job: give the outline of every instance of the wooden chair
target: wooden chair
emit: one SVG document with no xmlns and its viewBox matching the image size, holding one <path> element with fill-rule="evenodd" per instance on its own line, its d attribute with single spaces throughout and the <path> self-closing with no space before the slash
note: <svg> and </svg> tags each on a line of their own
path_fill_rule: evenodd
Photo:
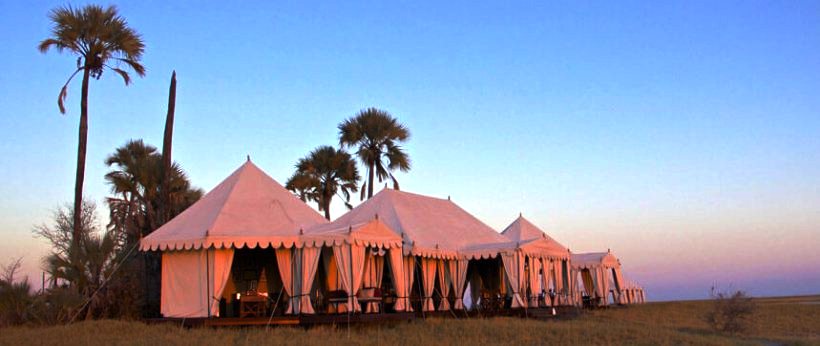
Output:
<svg viewBox="0 0 820 346">
<path fill-rule="evenodd" d="M 380 288 L 374 287 L 367 287 L 361 289 L 358 293 L 357 298 L 359 302 L 364 304 L 366 309 L 362 310 L 366 312 L 371 312 L 371 307 L 381 312 L 383 311 L 383 306 L 382 293 Z"/>
<path fill-rule="evenodd" d="M 498 291 L 481 290 L 481 297 L 479 307 L 481 310 L 490 313 L 497 312 L 503 309 L 504 304 L 504 300 Z"/>
<path fill-rule="evenodd" d="M 347 304 L 348 300 L 348 293 L 343 290 L 334 290 L 329 292 L 325 295 L 324 304 L 326 306 L 333 306 L 338 313 L 338 307 L 343 304 Z"/>
</svg>

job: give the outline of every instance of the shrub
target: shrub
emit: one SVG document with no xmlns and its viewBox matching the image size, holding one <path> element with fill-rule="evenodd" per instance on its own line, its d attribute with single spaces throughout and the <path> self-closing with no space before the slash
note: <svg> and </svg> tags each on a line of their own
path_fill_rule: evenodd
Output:
<svg viewBox="0 0 820 346">
<path fill-rule="evenodd" d="M 30 285 L 26 277 L 17 281 L 15 277 L 21 266 L 21 259 L 17 259 L 2 267 L 2 273 L 0 273 L 0 327 L 5 326 L 21 324 L 26 321 L 28 309 L 33 299 Z"/>
<path fill-rule="evenodd" d="M 734 334 L 739 333 L 747 329 L 748 319 L 756 309 L 756 305 L 750 296 L 743 291 L 739 290 L 732 292 L 717 291 L 713 286 L 711 293 L 713 301 L 713 309 L 706 314 L 706 321 L 714 330 Z"/>
</svg>

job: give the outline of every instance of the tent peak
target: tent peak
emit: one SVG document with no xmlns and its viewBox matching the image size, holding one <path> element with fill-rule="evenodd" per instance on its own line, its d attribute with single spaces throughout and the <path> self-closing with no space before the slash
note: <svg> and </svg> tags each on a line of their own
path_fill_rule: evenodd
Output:
<svg viewBox="0 0 820 346">
<path fill-rule="evenodd" d="M 247 162 L 250 162 L 251 161 L 250 156 L 248 153 L 247 158 Z"/>
</svg>

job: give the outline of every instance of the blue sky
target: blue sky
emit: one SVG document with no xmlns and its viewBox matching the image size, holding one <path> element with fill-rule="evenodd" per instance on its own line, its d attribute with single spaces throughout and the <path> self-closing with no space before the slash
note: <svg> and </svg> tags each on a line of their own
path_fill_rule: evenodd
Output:
<svg viewBox="0 0 820 346">
<path fill-rule="evenodd" d="M 244 162 L 246 154 L 281 183 L 290 175 L 296 160 L 318 145 L 336 143 L 336 124 L 369 105 L 390 111 L 411 129 L 412 137 L 405 147 L 414 161 L 411 173 L 397 175 L 404 190 L 452 199 L 496 229 L 501 230 L 521 212 L 575 252 L 611 249 L 623 259 L 626 275 L 646 285 L 651 299 L 703 298 L 713 283 L 745 289 L 757 295 L 820 293 L 820 146 L 820 5 L 816 2 L 541 2 L 498 4 L 460 2 L 340 3 L 271 2 L 206 5 L 146 1 L 117 3 L 122 15 L 145 37 L 147 76 L 127 87 L 112 73 L 92 83 L 86 194 L 101 203 L 106 194 L 104 157 L 131 137 L 157 145 L 161 143 L 170 74 L 175 68 L 179 81 L 174 153 L 195 184 L 208 190 Z M 0 84 L 0 161 L 0 231 L 10 240 L 0 245 L 0 260 L 23 255 L 28 273 L 36 273 L 45 245 L 30 235 L 31 226 L 47 221 L 53 208 L 72 199 L 79 109 L 79 81 L 70 86 L 67 115 L 58 113 L 55 96 L 76 62 L 72 55 L 37 52 L 36 45 L 49 34 L 48 10 L 65 2 L 1 2 L 0 40 L 2 44 Z M 339 216 L 343 207 L 337 204 L 333 214 Z"/>
</svg>

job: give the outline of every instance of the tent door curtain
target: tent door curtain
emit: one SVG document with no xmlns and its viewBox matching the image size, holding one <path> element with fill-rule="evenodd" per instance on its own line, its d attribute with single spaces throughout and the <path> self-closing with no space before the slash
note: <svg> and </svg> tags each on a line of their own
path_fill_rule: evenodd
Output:
<svg viewBox="0 0 820 346">
<path fill-rule="evenodd" d="M 521 296 L 522 279 L 524 276 L 524 271 L 522 261 L 522 254 L 517 250 L 514 254 L 502 254 L 502 259 L 508 283 L 512 291 L 512 308 L 516 308 L 527 307 Z"/>
<path fill-rule="evenodd" d="M 529 275 L 530 295 L 530 299 L 529 306 L 534 307 L 539 307 L 539 295 L 542 290 L 540 284 L 540 272 L 541 268 L 540 264 L 541 262 L 539 258 L 533 257 L 529 257 Z"/>
<path fill-rule="evenodd" d="M 464 259 L 460 259 L 456 261 L 454 260 L 449 262 L 450 273 L 451 277 L 455 278 L 453 283 L 455 292 L 455 297 L 454 310 L 464 310 L 464 301 L 463 296 L 464 296 L 466 280 L 467 276 L 468 260 Z"/>
<path fill-rule="evenodd" d="M 581 276 L 585 291 L 586 295 L 591 297 L 595 295 L 595 291 L 592 273 L 591 273 L 590 269 L 585 268 L 581 270 Z"/>
<path fill-rule="evenodd" d="M 441 297 L 441 301 L 439 307 L 439 311 L 445 311 L 450 310 L 450 305 L 449 301 L 450 289 L 452 282 L 451 275 L 448 264 L 448 261 L 442 260 L 438 260 L 437 263 L 438 280 L 440 291 Z"/>
<path fill-rule="evenodd" d="M 310 295 L 318 267 L 321 248 L 317 247 L 306 247 L 301 250 L 302 269 L 301 282 L 300 286 L 301 290 L 299 294 L 300 313 L 305 314 L 314 314 L 315 312 L 311 302 Z"/>
<path fill-rule="evenodd" d="M 423 291 L 423 311 L 435 311 L 435 307 L 433 297 L 436 275 L 436 266 L 437 260 L 432 258 L 422 258 L 421 261 Z"/>
<path fill-rule="evenodd" d="M 612 271 L 614 279 L 615 288 L 618 293 L 618 303 L 623 304 L 627 303 L 623 293 L 624 287 L 624 282 L 622 272 L 620 267 L 614 267 Z"/>
<path fill-rule="evenodd" d="M 354 245 L 349 245 L 345 246 L 334 246 L 334 254 L 340 275 L 340 280 L 348 294 L 348 311 L 353 312 L 360 311 L 361 309 L 356 295 L 359 291 L 361 287 L 362 277 L 364 267 L 365 253 L 365 247 Z"/>
<path fill-rule="evenodd" d="M 404 267 L 405 273 L 405 307 L 408 312 L 414 311 L 409 298 L 413 289 L 415 273 L 415 257 L 411 255 L 412 256 L 403 256 Z"/>
<path fill-rule="evenodd" d="M 564 305 L 565 301 L 564 296 L 565 296 L 564 273 L 564 261 L 560 260 L 553 261 L 554 267 L 554 273 L 555 277 L 554 280 L 556 299 L 556 305 Z"/>
<path fill-rule="evenodd" d="M 383 255 L 386 255 L 385 250 L 377 248 L 369 248 L 366 252 L 365 266 L 363 278 L 363 287 L 368 288 L 381 288 L 382 279 L 383 277 L 385 260 Z M 373 302 L 366 304 L 366 312 L 379 312 L 379 304 Z"/>
<path fill-rule="evenodd" d="M 287 302 L 286 314 L 293 314 L 294 298 L 293 300 L 294 294 L 293 265 L 293 251 L 289 248 L 278 248 L 280 249 L 275 249 L 276 259 L 283 287 L 286 293 L 289 298 Z"/>
<path fill-rule="evenodd" d="M 388 253 L 391 267 L 393 271 L 392 276 L 393 284 L 397 297 L 394 307 L 394 311 L 405 311 L 408 305 L 407 300 L 408 294 L 406 281 L 407 277 L 405 273 L 405 268 L 402 254 L 400 249 L 393 248 L 388 250 Z"/>
<path fill-rule="evenodd" d="M 205 250 L 179 251 L 168 251 L 162 253 L 161 306 L 161 313 L 166 317 L 201 317 L 218 316 L 219 306 L 219 299 L 211 297 L 221 297 L 229 277 L 234 253 L 234 249 L 209 249 Z"/>
</svg>

